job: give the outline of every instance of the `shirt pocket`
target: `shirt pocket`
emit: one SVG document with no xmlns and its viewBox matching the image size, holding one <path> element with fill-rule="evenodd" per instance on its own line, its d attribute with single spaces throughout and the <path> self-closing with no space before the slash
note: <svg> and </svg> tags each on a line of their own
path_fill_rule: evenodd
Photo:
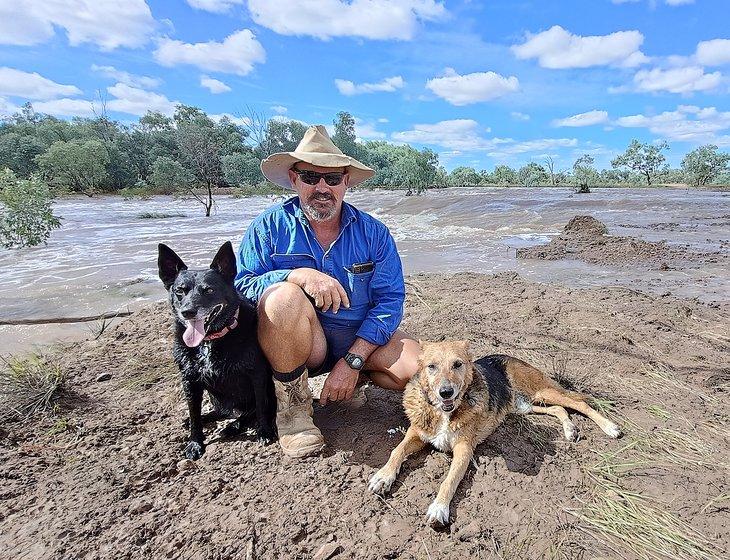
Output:
<svg viewBox="0 0 730 560">
<path fill-rule="evenodd" d="M 278 254 L 274 253 L 271 256 L 275 270 L 291 270 L 299 268 L 317 268 L 315 259 L 312 255 L 302 254 Z"/>
<path fill-rule="evenodd" d="M 346 269 L 347 274 L 348 286 L 348 293 L 350 300 L 351 307 L 354 307 L 366 305 L 370 303 L 370 283 L 375 270 L 356 274 Z"/>
</svg>

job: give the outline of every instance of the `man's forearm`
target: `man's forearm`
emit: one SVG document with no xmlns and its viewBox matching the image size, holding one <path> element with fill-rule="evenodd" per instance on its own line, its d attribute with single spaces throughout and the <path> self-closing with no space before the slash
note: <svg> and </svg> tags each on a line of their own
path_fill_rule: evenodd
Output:
<svg viewBox="0 0 730 560">
<path fill-rule="evenodd" d="M 349 352 L 362 356 L 365 362 L 370 356 L 379 346 L 365 340 L 361 338 L 356 338 L 349 350 Z"/>
</svg>

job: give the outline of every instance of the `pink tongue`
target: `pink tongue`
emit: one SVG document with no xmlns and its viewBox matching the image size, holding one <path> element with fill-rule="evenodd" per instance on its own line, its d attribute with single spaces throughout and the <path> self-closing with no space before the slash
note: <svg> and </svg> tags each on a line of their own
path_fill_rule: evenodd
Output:
<svg viewBox="0 0 730 560">
<path fill-rule="evenodd" d="M 188 347 L 196 347 L 201 344 L 205 336 L 204 319 L 187 320 L 187 327 L 183 335 L 183 340 Z"/>
</svg>

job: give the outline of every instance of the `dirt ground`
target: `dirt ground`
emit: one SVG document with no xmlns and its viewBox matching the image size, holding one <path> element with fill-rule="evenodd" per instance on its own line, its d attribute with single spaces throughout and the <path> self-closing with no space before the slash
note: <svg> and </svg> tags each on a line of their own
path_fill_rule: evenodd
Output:
<svg viewBox="0 0 730 560">
<path fill-rule="evenodd" d="M 297 461 L 283 458 L 276 445 L 265 447 L 246 437 L 222 441 L 208 426 L 208 450 L 199 462 L 183 460 L 185 409 L 171 356 L 171 320 L 165 303 L 153 305 L 107 329 L 98 339 L 70 345 L 45 358 L 67 374 L 66 395 L 55 414 L 7 424 L 0 431 L 0 557 L 9 559 L 270 558 L 434 559 L 631 558 L 713 559 L 726 557 L 730 540 L 729 435 L 726 405 L 730 383 L 730 306 L 642 294 L 625 288 L 576 289 L 529 282 L 512 273 L 489 275 L 459 274 L 409 276 L 405 328 L 422 339 L 469 339 L 476 356 L 495 352 L 512 354 L 542 368 L 563 382 L 596 397 L 595 405 L 623 426 L 624 438 L 611 441 L 588 419 L 572 414 L 581 432 L 577 443 L 565 442 L 556 419 L 540 416 L 512 417 L 477 450 L 477 455 L 453 502 L 450 527 L 436 532 L 425 524 L 424 515 L 450 465 L 448 455 L 428 449 L 408 461 L 387 499 L 368 493 L 367 481 L 399 441 L 406 423 L 397 394 L 370 388 L 368 403 L 356 411 L 338 404 L 316 409 L 315 418 L 329 444 L 323 456 Z"/>
<path fill-rule="evenodd" d="M 591 216 L 576 216 L 568 222 L 559 236 L 552 239 L 547 244 L 518 249 L 516 253 L 517 258 L 551 260 L 567 259 L 580 260 L 594 264 L 608 265 L 620 268 L 635 268 L 667 270 L 672 268 L 691 267 L 698 267 L 706 263 L 729 263 L 728 254 L 723 251 L 705 253 L 692 250 L 689 246 L 670 245 L 664 242 L 651 242 L 632 237 L 609 235 L 609 231 L 603 223 Z M 651 224 L 646 228 L 660 231 L 680 228 L 679 224 L 670 223 Z M 717 225 L 725 225 L 722 221 Z"/>
</svg>

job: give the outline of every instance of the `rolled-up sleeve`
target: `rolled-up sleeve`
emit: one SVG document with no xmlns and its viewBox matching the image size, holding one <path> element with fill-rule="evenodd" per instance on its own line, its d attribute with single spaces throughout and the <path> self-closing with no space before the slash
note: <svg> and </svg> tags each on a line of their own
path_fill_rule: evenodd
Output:
<svg viewBox="0 0 730 560">
<path fill-rule="evenodd" d="M 275 270 L 271 256 L 272 250 L 268 235 L 259 229 L 257 222 L 253 222 L 249 227 L 241 243 L 237 257 L 237 274 L 234 281 L 234 285 L 241 295 L 256 303 L 265 290 L 274 283 L 285 281 L 292 270 Z"/>
<path fill-rule="evenodd" d="M 402 319 L 405 296 L 405 290 L 401 260 L 398 254 L 394 239 L 386 227 L 382 226 L 379 230 L 374 272 L 370 284 L 371 299 L 373 303 L 356 335 L 374 344 L 382 346 L 388 342 L 398 328 Z"/>
</svg>

